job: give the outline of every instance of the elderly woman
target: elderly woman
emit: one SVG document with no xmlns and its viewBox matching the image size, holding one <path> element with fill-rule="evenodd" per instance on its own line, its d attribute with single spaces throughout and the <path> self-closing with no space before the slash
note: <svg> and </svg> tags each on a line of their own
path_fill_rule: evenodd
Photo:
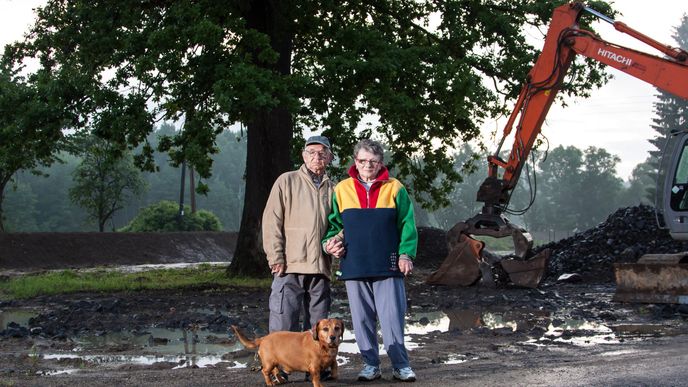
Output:
<svg viewBox="0 0 688 387">
<path fill-rule="evenodd" d="M 378 142 L 364 138 L 354 147 L 354 164 L 349 170 L 350 177 L 336 185 L 332 201 L 332 212 L 329 217 L 329 228 L 324 240 L 324 250 L 340 259 L 340 269 L 337 273 L 338 278 L 345 281 L 356 340 L 365 364 L 358 376 L 358 380 L 365 381 L 381 378 L 379 351 L 377 336 L 377 323 L 379 319 L 384 345 L 392 364 L 394 378 L 405 381 L 415 381 L 416 376 L 410 366 L 407 351 L 404 344 L 404 317 L 407 309 L 404 277 L 412 272 L 417 246 L 417 235 L 412 204 L 405 188 L 398 180 L 391 178 L 383 162 L 383 148 Z M 345 252 L 339 244 L 343 235 Z"/>
</svg>

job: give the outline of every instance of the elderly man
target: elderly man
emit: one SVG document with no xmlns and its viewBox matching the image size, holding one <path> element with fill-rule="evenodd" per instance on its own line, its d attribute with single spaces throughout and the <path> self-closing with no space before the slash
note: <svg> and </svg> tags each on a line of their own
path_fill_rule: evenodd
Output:
<svg viewBox="0 0 688 387">
<path fill-rule="evenodd" d="M 269 302 L 269 332 L 285 330 L 290 331 L 299 331 L 306 330 L 315 325 L 319 320 L 328 316 L 330 305 L 331 258 L 323 252 L 320 242 L 327 229 L 327 217 L 331 209 L 331 200 L 334 184 L 328 177 L 325 170 L 333 158 L 330 148 L 330 141 L 324 136 L 312 136 L 306 142 L 302 155 L 304 163 L 298 170 L 285 173 L 278 177 L 273 186 L 263 213 L 262 224 L 263 244 L 273 276 L 273 280 Z M 341 254 L 344 246 L 340 243 L 329 250 L 337 254 Z M 299 326 L 300 310 L 304 309 L 303 325 Z"/>
</svg>

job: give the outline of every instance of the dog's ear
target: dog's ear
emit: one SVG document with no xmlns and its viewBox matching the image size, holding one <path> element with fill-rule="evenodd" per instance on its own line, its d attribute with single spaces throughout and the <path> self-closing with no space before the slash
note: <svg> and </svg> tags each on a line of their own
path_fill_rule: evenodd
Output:
<svg viewBox="0 0 688 387">
<path fill-rule="evenodd" d="M 344 329 L 345 329 L 344 326 L 343 320 L 339 319 L 337 321 L 337 325 L 340 329 L 340 339 L 343 339 Z"/>
<path fill-rule="evenodd" d="M 312 328 L 312 335 L 314 340 L 317 341 L 319 340 L 318 333 L 320 322 L 319 320 Z"/>
</svg>

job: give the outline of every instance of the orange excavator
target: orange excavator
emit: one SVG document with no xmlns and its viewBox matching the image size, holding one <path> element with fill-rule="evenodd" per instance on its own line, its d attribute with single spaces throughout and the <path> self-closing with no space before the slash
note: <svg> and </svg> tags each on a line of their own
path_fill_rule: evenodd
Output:
<svg viewBox="0 0 688 387">
<path fill-rule="evenodd" d="M 544 251 L 534 257 L 530 257 L 533 240 L 526 230 L 510 222 L 505 216 L 510 198 L 552 103 L 575 56 L 582 55 L 627 73 L 675 96 L 688 99 L 688 52 L 662 44 L 619 21 L 615 21 L 578 1 L 560 6 L 554 10 L 541 54 L 530 71 L 503 131 L 503 136 L 496 151 L 488 159 L 488 176 L 478 190 L 477 201 L 485 203 L 480 214 L 457 224 L 448 232 L 449 255 L 440 268 L 428 278 L 428 283 L 448 283 L 466 286 L 473 284 L 480 278 L 483 284 L 495 286 L 494 274 L 496 265 L 507 275 L 510 283 L 526 287 L 536 287 L 543 277 L 549 252 Z M 688 189 L 688 147 L 685 140 L 678 139 L 665 156 L 670 158 L 671 168 L 664 183 L 656 192 L 663 195 L 663 217 L 673 237 L 677 239 L 688 239 L 688 194 L 684 204 L 681 200 Z M 592 32 L 579 28 L 578 22 L 583 13 L 589 13 L 606 22 L 610 23 L 620 32 L 627 34 L 661 52 L 664 56 L 656 56 L 607 42 Z M 684 257 L 655 257 L 649 265 L 659 265 L 671 272 L 671 280 L 680 288 L 668 291 L 679 295 L 688 293 L 688 271 Z M 649 279 L 638 265 L 644 264 L 640 262 L 635 266 L 622 270 L 616 267 L 617 285 L 628 287 L 633 293 L 644 283 L 662 282 L 667 278 Z M 471 236 L 512 237 L 514 242 L 514 254 L 507 257 L 496 256 L 483 249 L 484 243 Z M 506 138 L 513 132 L 514 139 L 512 147 L 507 159 L 503 160 L 499 155 Z M 619 284 L 619 271 L 625 277 L 637 275 L 638 279 L 624 285 Z M 645 268 L 652 272 L 657 267 Z"/>
</svg>

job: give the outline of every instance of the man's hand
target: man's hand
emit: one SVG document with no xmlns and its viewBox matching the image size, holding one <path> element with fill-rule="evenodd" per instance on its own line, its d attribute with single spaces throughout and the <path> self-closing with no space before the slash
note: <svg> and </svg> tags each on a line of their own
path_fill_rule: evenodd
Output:
<svg viewBox="0 0 688 387">
<path fill-rule="evenodd" d="M 277 273 L 280 276 L 284 275 L 285 271 L 286 268 L 284 264 L 279 263 L 271 266 L 271 273 L 273 274 Z"/>
<path fill-rule="evenodd" d="M 401 272 L 406 276 L 412 274 L 413 268 L 413 263 L 410 259 L 406 258 L 400 258 L 398 262 L 398 265 Z"/>
<path fill-rule="evenodd" d="M 333 237 L 328 240 L 325 244 L 325 251 L 336 258 L 341 258 L 345 253 L 345 248 L 343 242 L 339 238 Z"/>
</svg>

